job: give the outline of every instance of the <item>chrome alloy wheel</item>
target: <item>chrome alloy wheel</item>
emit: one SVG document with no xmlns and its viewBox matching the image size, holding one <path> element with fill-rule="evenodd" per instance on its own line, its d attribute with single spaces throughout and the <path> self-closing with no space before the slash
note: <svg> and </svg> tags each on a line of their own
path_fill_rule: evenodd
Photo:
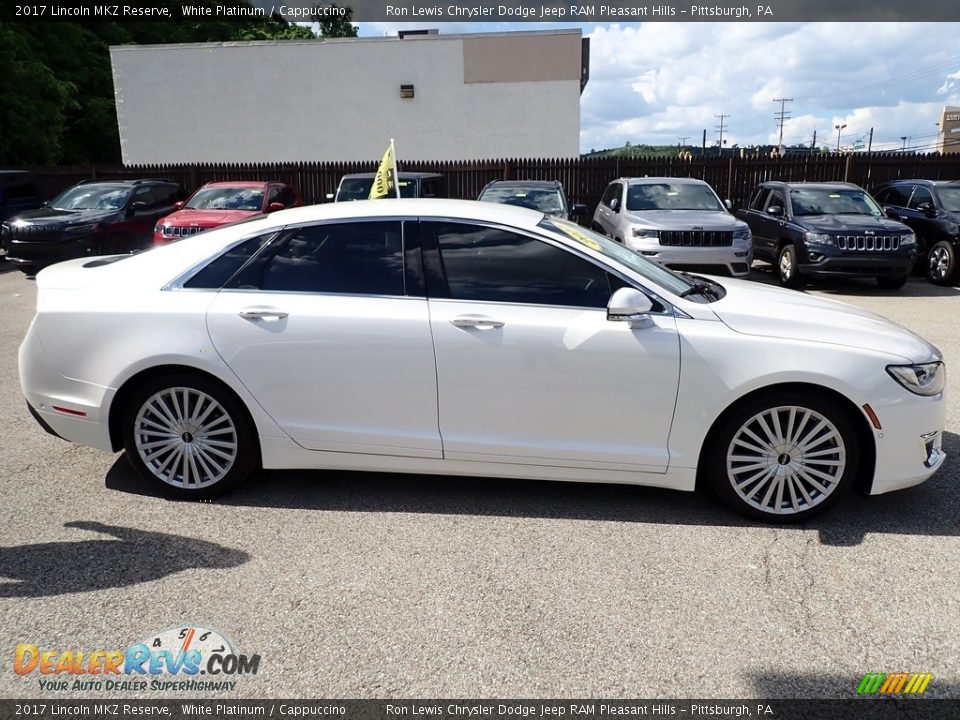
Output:
<svg viewBox="0 0 960 720">
<path fill-rule="evenodd" d="M 949 268 L 950 260 L 948 250 L 942 246 L 937 246 L 932 249 L 928 258 L 928 267 L 929 275 L 932 279 L 940 281 L 945 278 Z"/>
<path fill-rule="evenodd" d="M 134 422 L 134 438 L 139 458 L 156 477 L 174 487 L 193 489 L 204 488 L 219 482 L 230 470 L 236 460 L 238 451 L 238 436 L 233 420 L 221 405 L 209 395 L 194 388 L 173 387 L 164 389 L 150 396 L 141 407 Z"/>
<path fill-rule="evenodd" d="M 781 254 L 779 266 L 781 277 L 785 282 L 791 279 L 793 272 L 793 268 L 792 255 L 790 250 L 784 250 Z"/>
<path fill-rule="evenodd" d="M 820 504 L 830 496 L 839 485 L 846 467 L 846 448 L 842 437 L 836 426 L 825 416 L 811 409 L 797 406 L 779 406 L 761 411 L 748 420 L 736 431 L 726 453 L 727 478 L 740 498 L 753 507 L 767 514 L 786 515 L 805 511 Z"/>
</svg>

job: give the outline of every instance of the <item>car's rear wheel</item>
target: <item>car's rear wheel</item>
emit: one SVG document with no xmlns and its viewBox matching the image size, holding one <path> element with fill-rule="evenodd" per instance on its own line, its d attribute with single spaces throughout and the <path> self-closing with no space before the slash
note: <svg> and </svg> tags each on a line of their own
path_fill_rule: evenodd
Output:
<svg viewBox="0 0 960 720">
<path fill-rule="evenodd" d="M 957 277 L 957 263 L 956 250 L 949 241 L 941 241 L 932 246 L 927 256 L 926 273 L 928 279 L 933 283 L 939 285 L 951 285 Z"/>
<path fill-rule="evenodd" d="M 218 494 L 247 478 L 259 464 L 257 437 L 251 422 L 240 402 L 219 384 L 206 378 L 189 374 L 171 374 L 150 380 L 138 388 L 129 400 L 123 420 L 123 437 L 127 458 L 142 475 L 160 486 L 166 494 L 181 498 L 208 498 Z"/>
<path fill-rule="evenodd" d="M 32 277 L 36 275 L 40 268 L 38 266 L 30 264 L 19 264 L 18 268 L 22 273 L 28 277 Z"/>
<path fill-rule="evenodd" d="M 806 393 L 792 392 L 774 392 L 737 408 L 722 420 L 722 425 L 712 438 L 705 460 L 711 484 L 725 504 L 744 515 L 769 522 L 784 523 L 804 520 L 828 509 L 852 483 L 858 468 L 860 452 L 858 435 L 850 418 L 832 401 Z"/>
<path fill-rule="evenodd" d="M 797 258 L 796 250 L 793 245 L 788 243 L 781 248 L 778 256 L 777 267 L 778 281 L 784 287 L 796 289 L 802 287 L 804 283 L 803 279 L 799 272 Z"/>
<path fill-rule="evenodd" d="M 878 286 L 883 289 L 900 289 L 907 283 L 909 276 L 904 274 L 903 276 L 891 277 L 877 277 L 876 280 Z"/>
</svg>

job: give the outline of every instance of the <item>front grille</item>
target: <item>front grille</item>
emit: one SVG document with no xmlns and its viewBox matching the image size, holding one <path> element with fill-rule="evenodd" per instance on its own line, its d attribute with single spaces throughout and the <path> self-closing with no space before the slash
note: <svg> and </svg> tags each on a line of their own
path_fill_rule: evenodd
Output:
<svg viewBox="0 0 960 720">
<path fill-rule="evenodd" d="M 733 242 L 733 231 L 716 231 L 688 230 L 680 231 L 662 230 L 658 232 L 660 246 L 683 247 L 718 247 L 731 246 Z"/>
<path fill-rule="evenodd" d="M 63 232 L 67 226 L 62 224 L 22 225 L 8 224 L 5 238 L 22 242 L 52 242 L 62 239 Z"/>
<path fill-rule="evenodd" d="M 167 226 L 162 226 L 162 233 L 163 237 L 178 238 L 192 236 L 201 233 L 208 228 L 205 228 L 193 226 L 189 227 Z"/>
<path fill-rule="evenodd" d="M 900 236 L 881 236 L 843 235 L 836 237 L 836 243 L 839 250 L 849 252 L 893 252 L 898 250 L 900 245 Z"/>
</svg>

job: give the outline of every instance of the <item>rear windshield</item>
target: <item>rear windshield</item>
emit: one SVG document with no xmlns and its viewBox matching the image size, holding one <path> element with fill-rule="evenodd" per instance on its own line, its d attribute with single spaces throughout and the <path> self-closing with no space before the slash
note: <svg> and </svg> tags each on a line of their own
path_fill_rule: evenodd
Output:
<svg viewBox="0 0 960 720">
<path fill-rule="evenodd" d="M 368 199 L 374 178 L 352 178 L 342 180 L 337 194 L 336 201 L 343 201 L 364 200 Z M 400 196 L 409 198 L 417 197 L 416 186 L 416 182 L 411 180 L 400 179 L 399 183 L 400 191 Z"/>
</svg>

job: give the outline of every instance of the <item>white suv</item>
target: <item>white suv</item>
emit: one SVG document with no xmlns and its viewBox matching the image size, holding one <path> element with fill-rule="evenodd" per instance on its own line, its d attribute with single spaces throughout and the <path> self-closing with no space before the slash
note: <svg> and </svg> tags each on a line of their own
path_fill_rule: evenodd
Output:
<svg viewBox="0 0 960 720">
<path fill-rule="evenodd" d="M 691 178 L 645 178 L 621 178 L 609 184 L 594 214 L 593 223 L 595 228 L 642 255 L 667 267 L 698 272 L 748 277 L 752 261 L 752 236 L 747 224 L 735 218 L 707 183 Z"/>
</svg>

